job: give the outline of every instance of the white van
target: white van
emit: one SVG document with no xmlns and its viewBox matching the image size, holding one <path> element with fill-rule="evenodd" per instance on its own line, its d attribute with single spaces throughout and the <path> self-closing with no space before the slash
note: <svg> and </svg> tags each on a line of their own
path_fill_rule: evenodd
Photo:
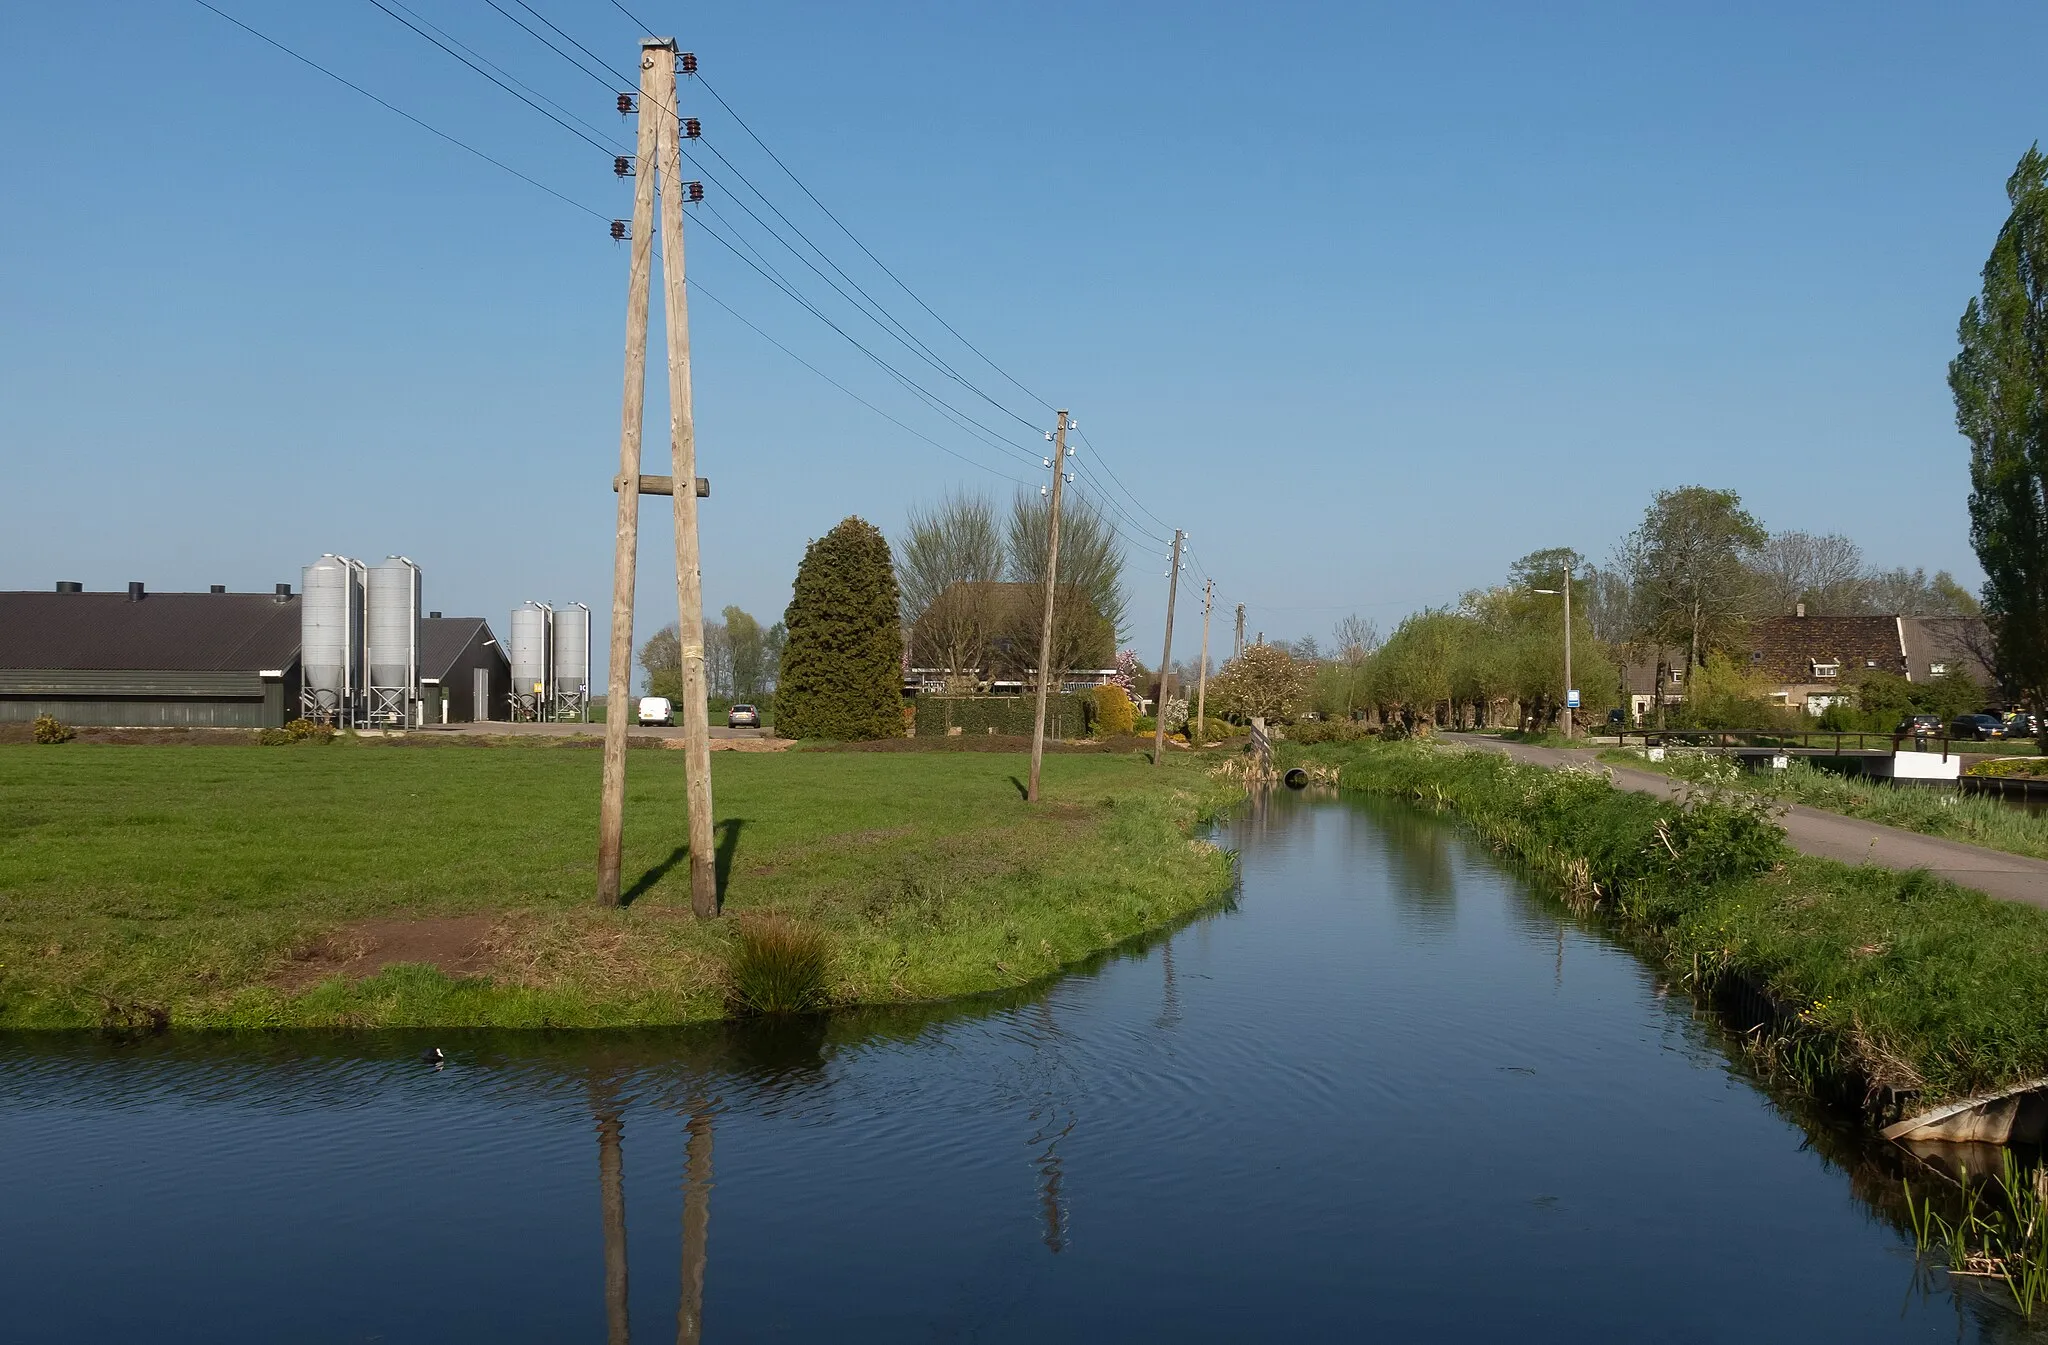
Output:
<svg viewBox="0 0 2048 1345">
<path fill-rule="evenodd" d="M 674 723 L 674 713 L 672 704 L 668 698 L 650 696 L 641 698 L 638 704 L 638 723 L 643 726 L 663 725 L 671 727 Z"/>
</svg>

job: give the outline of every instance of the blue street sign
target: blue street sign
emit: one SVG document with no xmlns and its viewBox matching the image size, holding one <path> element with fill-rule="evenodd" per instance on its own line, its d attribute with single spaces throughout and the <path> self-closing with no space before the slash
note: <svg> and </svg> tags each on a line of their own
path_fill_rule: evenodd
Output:
<svg viewBox="0 0 2048 1345">
<path fill-rule="evenodd" d="M 1568 708 L 1579 708 L 1581 704 L 1581 695 L 1578 689 L 1568 689 L 1567 702 Z"/>
</svg>

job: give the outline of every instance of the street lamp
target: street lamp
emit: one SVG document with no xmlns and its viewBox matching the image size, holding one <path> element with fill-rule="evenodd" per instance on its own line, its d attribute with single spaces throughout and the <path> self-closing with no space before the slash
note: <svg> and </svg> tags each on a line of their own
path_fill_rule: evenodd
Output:
<svg viewBox="0 0 2048 1345">
<path fill-rule="evenodd" d="M 1564 631 L 1563 635 L 1565 700 L 1562 718 L 1564 736 L 1569 740 L 1572 735 L 1572 687 L 1570 595 L 1571 583 L 1570 568 L 1568 564 L 1564 571 L 1563 588 L 1559 590 L 1536 588 L 1531 592 L 1546 595 L 1562 594 Z"/>
</svg>

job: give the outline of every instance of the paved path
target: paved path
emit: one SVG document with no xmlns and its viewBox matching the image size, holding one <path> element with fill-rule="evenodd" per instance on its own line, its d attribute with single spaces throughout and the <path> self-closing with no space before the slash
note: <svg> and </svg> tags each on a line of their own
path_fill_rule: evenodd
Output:
<svg viewBox="0 0 2048 1345">
<path fill-rule="evenodd" d="M 1998 898 L 2048 908 L 2048 862 L 1923 834 L 1794 804 L 1779 819 L 1793 848 L 1804 854 L 1851 864 L 1867 863 L 1898 870 L 1919 868 Z M 1604 769 L 1619 787 L 1675 799 L 1686 785 L 1664 774 L 1603 764 L 1591 752 L 1503 742 L 1490 736 L 1446 733 L 1445 740 L 1501 752 L 1518 761 L 1546 766 L 1579 765 Z"/>
</svg>

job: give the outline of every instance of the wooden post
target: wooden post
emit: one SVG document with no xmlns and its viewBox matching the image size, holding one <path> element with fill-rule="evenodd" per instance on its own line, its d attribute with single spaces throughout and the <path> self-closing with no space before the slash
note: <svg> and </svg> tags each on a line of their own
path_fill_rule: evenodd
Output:
<svg viewBox="0 0 2048 1345">
<path fill-rule="evenodd" d="M 1245 643 L 1245 605 L 1241 603 L 1236 605 L 1233 659 L 1239 657 L 1243 654 Z"/>
<path fill-rule="evenodd" d="M 1159 700 L 1155 710 L 1155 752 L 1152 764 L 1157 768 L 1162 758 L 1165 738 L 1166 704 L 1170 689 L 1171 650 L 1175 604 L 1177 600 L 1177 584 L 1184 533 L 1176 528 L 1171 553 L 1169 598 L 1165 621 L 1165 638 L 1160 675 Z"/>
<path fill-rule="evenodd" d="M 1196 712 L 1197 731 L 1205 737 L 1206 727 L 1206 683 L 1208 670 L 1210 617 L 1213 606 L 1213 579 L 1205 581 L 1201 653 L 1198 675 L 1198 690 Z"/>
<path fill-rule="evenodd" d="M 1027 802 L 1038 802 L 1042 760 L 1055 603 L 1065 445 L 1069 417 L 1067 410 L 1059 410 L 1055 440 L 1055 453 L 1051 463 L 1052 473 L 1049 517 L 1049 547 L 1045 588 L 1032 752 L 1026 794 Z"/>
<path fill-rule="evenodd" d="M 694 915 L 704 919 L 717 914 L 702 593 L 696 491 L 672 491 L 681 666 L 691 904 Z M 656 57 L 648 87 L 653 111 L 643 102 L 641 121 L 657 118 L 666 332 L 669 373 L 672 472 L 674 481 L 689 483 L 696 479 L 692 392 L 683 221 L 680 145 L 681 127 L 676 105 L 675 51 L 672 39 L 649 51 Z"/>
<path fill-rule="evenodd" d="M 637 567 L 638 507 L 652 237 L 654 229 L 654 175 L 650 169 L 657 146 L 656 118 L 642 114 L 638 127 L 634 214 L 632 222 L 611 631 L 601 795 L 597 896 L 601 906 L 619 904 L 627 730 L 633 714 L 631 691 L 634 604 Z M 656 48 L 643 44 L 641 63 L 641 107 L 646 110 L 656 69 L 665 63 L 654 55 Z"/>
</svg>

